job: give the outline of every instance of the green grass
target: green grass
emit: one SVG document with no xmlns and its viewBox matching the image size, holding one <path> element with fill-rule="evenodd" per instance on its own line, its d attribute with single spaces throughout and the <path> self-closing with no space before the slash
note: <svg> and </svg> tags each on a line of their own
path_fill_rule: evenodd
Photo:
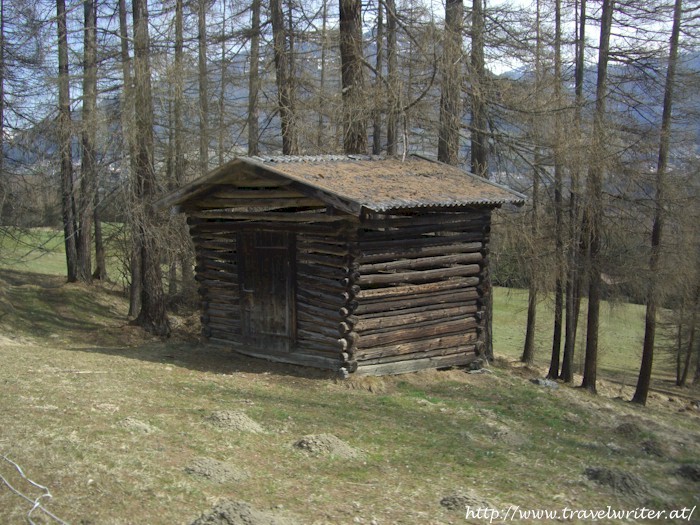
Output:
<svg viewBox="0 0 700 525">
<path fill-rule="evenodd" d="M 644 329 L 645 306 L 633 304 L 603 301 L 601 305 L 599 340 L 599 354 L 598 363 L 600 376 L 628 384 L 634 384 L 641 357 Z M 528 290 L 496 288 L 494 300 L 494 352 L 512 360 L 518 360 L 522 354 L 525 337 L 528 297 Z M 551 297 L 546 297 L 538 303 L 537 324 L 535 342 L 535 364 L 540 367 L 549 367 L 552 343 L 553 321 L 553 301 Z M 575 355 L 575 365 L 577 372 L 582 370 L 585 351 L 585 338 L 587 303 L 584 299 L 581 306 Z M 654 376 L 659 383 L 668 384 L 671 380 L 674 372 L 671 361 L 665 354 L 657 352 L 657 357 L 654 364 Z M 663 344 L 663 334 L 658 334 L 657 347 Z"/>
</svg>

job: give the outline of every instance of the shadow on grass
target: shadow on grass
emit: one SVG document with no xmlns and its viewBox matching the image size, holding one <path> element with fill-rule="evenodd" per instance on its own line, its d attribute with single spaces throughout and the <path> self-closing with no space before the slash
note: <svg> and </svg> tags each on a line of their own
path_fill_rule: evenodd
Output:
<svg viewBox="0 0 700 525">
<path fill-rule="evenodd" d="M 250 357 L 234 352 L 233 347 L 229 349 L 222 346 L 169 340 L 170 341 L 146 343 L 137 346 L 129 347 L 112 346 L 70 349 L 79 352 L 97 353 L 184 368 L 195 371 L 227 375 L 238 373 L 260 374 L 310 379 L 328 379 L 337 377 L 337 373 L 329 370 L 324 370 L 290 364 L 268 361 L 264 359 Z M 130 327 L 131 329 L 138 330 L 138 328 Z"/>
</svg>

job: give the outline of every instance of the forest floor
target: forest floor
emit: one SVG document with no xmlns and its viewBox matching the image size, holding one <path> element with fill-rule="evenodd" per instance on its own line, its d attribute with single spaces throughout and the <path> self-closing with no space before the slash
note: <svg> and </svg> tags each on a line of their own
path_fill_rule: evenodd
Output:
<svg viewBox="0 0 700 525">
<path fill-rule="evenodd" d="M 522 366 L 496 346 L 497 360 L 486 372 L 430 371 L 393 377 L 339 380 L 324 373 L 243 358 L 199 343 L 199 316 L 173 317 L 174 335 L 166 340 L 150 337 L 126 322 L 126 303 L 119 290 L 103 286 L 67 285 L 62 277 L 0 269 L 0 515 L 0 523 L 59 523 L 40 509 L 32 510 L 34 499 L 62 521 L 74 524 L 350 524 L 419 524 L 591 522 L 590 512 L 630 511 L 628 523 L 700 523 L 700 390 L 667 386 L 652 395 L 647 408 L 628 403 L 630 386 L 602 379 L 597 397 L 574 387 L 533 383 L 546 369 Z M 543 510 L 559 512 L 556 521 L 523 513 Z M 664 513 L 652 521 L 642 508 Z M 597 523 L 621 523 L 605 514 Z M 8 483 L 29 500 L 10 490 Z"/>
</svg>

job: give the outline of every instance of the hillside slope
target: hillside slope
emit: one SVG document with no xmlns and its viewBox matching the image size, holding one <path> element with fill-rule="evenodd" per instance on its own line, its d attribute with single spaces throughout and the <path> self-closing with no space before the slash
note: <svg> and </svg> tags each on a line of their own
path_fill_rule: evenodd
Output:
<svg viewBox="0 0 700 525">
<path fill-rule="evenodd" d="M 575 388 L 543 386 L 530 381 L 540 373 L 501 359 L 486 372 L 470 374 L 460 370 L 422 372 L 396 377 L 343 381 L 315 372 L 243 358 L 198 344 L 196 316 L 175 319 L 175 336 L 165 341 L 149 337 L 125 321 L 126 304 L 118 294 L 105 288 L 63 284 L 61 278 L 3 270 L 0 274 L 0 429 L 0 476 L 32 500 L 44 492 L 28 483 L 7 459 L 19 465 L 27 477 L 49 489 L 53 497 L 40 499 L 48 510 L 70 524 L 189 524 L 221 502 L 217 517 L 207 516 L 198 523 L 352 524 L 452 524 L 489 522 L 476 516 L 465 519 L 466 507 L 508 510 L 518 523 L 522 512 L 541 509 L 578 511 L 649 508 L 668 513 L 700 504 L 700 411 L 686 400 L 700 397 L 698 390 L 679 392 L 679 396 L 657 395 L 647 409 L 616 399 L 616 385 L 603 385 L 602 391 L 614 397 L 592 396 Z M 0 482 L 0 522 L 22 524 L 33 506 Z M 38 524 L 51 522 L 37 509 L 30 515 Z M 690 522 L 700 521 L 698 509 Z"/>
</svg>

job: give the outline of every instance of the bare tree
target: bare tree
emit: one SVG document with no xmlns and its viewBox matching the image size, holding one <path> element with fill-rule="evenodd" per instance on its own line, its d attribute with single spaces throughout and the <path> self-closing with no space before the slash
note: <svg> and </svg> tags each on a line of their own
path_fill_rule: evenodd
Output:
<svg viewBox="0 0 700 525">
<path fill-rule="evenodd" d="M 157 242 L 156 222 L 151 205 L 157 191 L 154 165 L 153 108 L 151 80 L 147 0 L 133 0 L 134 48 L 134 86 L 136 163 L 134 176 L 138 209 L 134 210 L 137 215 L 137 227 L 142 273 L 141 308 L 135 322 L 151 333 L 166 337 L 170 332 L 170 326 L 166 312 Z"/>
<path fill-rule="evenodd" d="M 254 156 L 259 154 L 259 125 L 258 121 L 259 117 L 258 98 L 260 90 L 259 56 L 260 46 L 260 22 L 261 0 L 253 0 L 251 4 L 251 15 L 249 69 L 249 86 L 248 109 L 247 123 L 248 131 L 248 155 Z"/>
<path fill-rule="evenodd" d="M 596 391 L 599 325 L 602 279 L 602 254 L 603 186 L 604 167 L 602 161 L 605 148 L 605 128 L 608 64 L 610 45 L 610 38 L 615 0 L 603 0 L 600 24 L 600 37 L 597 72 L 595 107 L 588 175 L 588 199 L 586 211 L 589 230 L 589 270 L 588 305 L 586 347 L 582 387 L 594 393 Z"/>
<path fill-rule="evenodd" d="M 70 87 L 68 57 L 67 22 L 65 0 L 57 0 L 58 53 L 59 81 L 59 107 L 58 120 L 60 151 L 60 166 L 62 185 L 62 211 L 68 282 L 76 282 L 78 277 L 77 266 L 77 251 L 76 234 L 77 230 L 75 212 L 71 131 L 70 94 Z"/>
<path fill-rule="evenodd" d="M 679 37 L 681 29 L 681 19 L 683 8 L 683 0 L 675 0 L 668 61 L 664 90 L 664 95 L 655 184 L 654 211 L 651 239 L 651 252 L 649 262 L 649 275 L 646 304 L 645 329 L 642 358 L 638 380 L 632 403 L 646 404 L 651 378 L 653 363 L 658 297 L 658 288 L 657 276 L 659 271 L 664 223 L 664 211 L 665 201 L 664 188 L 669 155 L 673 101 L 673 91 L 678 57 Z"/>
<path fill-rule="evenodd" d="M 83 70 L 82 128 L 80 194 L 78 212 L 78 244 L 77 248 L 78 260 L 77 276 L 79 281 L 88 282 L 92 280 L 92 260 L 91 256 L 93 235 L 92 229 L 94 224 L 95 202 L 97 187 L 96 138 L 97 130 L 96 114 L 97 96 L 97 45 L 96 34 L 97 30 L 96 13 L 96 5 L 94 0 L 85 0 L 83 5 L 84 11 Z"/>
</svg>

